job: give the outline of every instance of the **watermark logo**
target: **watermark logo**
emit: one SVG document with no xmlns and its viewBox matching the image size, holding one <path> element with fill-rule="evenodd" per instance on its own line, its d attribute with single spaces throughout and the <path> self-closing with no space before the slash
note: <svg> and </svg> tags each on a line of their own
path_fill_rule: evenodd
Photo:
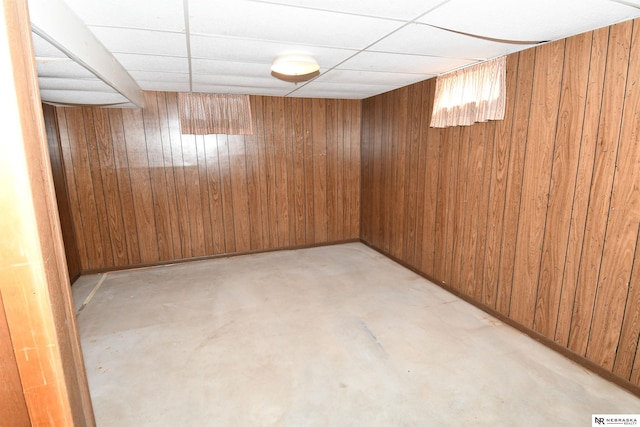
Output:
<svg viewBox="0 0 640 427">
<path fill-rule="evenodd" d="M 592 427 L 601 426 L 639 426 L 640 414 L 592 414 Z"/>
</svg>

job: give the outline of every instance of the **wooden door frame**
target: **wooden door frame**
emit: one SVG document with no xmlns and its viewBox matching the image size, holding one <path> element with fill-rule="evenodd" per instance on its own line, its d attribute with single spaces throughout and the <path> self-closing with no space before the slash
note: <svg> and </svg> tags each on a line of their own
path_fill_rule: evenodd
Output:
<svg viewBox="0 0 640 427">
<path fill-rule="evenodd" d="M 3 0 L 0 16 L 0 84 L 4 90 L 0 100 L 0 124 L 3 134 L 0 140 L 0 270 L 0 291 L 3 297 L 7 322 L 31 425 L 80 426 L 95 426 L 73 306 L 48 152 L 35 66 L 27 0 Z"/>
</svg>

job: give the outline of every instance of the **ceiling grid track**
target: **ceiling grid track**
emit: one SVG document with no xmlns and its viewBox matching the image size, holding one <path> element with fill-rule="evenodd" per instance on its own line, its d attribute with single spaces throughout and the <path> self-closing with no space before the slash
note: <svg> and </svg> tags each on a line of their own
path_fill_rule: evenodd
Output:
<svg viewBox="0 0 640 427">
<path fill-rule="evenodd" d="M 156 0 L 50 0 L 29 0 L 32 18 L 45 15 L 52 21 L 61 21 L 60 12 L 48 4 L 59 4 L 73 13 L 86 30 L 86 37 L 77 35 L 72 39 L 83 43 L 93 37 L 111 57 L 107 71 L 121 67 L 120 76 L 129 77 L 139 90 L 315 98 L 363 99 L 416 83 L 489 59 L 502 56 L 593 29 L 640 17 L 640 0 L 526 0 L 519 2 L 508 0 L 404 0 L 373 0 L 350 2 L 339 0 Z M 41 97 L 45 102 L 74 105 L 133 105 L 120 95 L 125 90 L 103 71 L 97 71 L 76 55 L 73 61 L 46 45 L 61 46 L 57 37 L 34 38 Z M 320 66 L 319 73 L 305 82 L 298 79 L 280 80 L 271 75 L 271 67 L 276 57 L 288 54 L 311 55 Z"/>
</svg>

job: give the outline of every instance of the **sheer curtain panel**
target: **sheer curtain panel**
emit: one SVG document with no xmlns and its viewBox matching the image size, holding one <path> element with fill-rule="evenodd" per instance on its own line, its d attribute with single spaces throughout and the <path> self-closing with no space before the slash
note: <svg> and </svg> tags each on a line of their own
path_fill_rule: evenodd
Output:
<svg viewBox="0 0 640 427">
<path fill-rule="evenodd" d="M 490 120 L 500 120 L 504 119 L 505 99 L 505 72 L 506 57 L 500 57 L 442 75 L 437 78 L 434 105 L 431 121 L 431 127 L 439 128 L 462 125 L 470 125 L 476 122 L 484 122 Z"/>
<path fill-rule="evenodd" d="M 207 94 L 200 93 L 178 93 L 180 122 L 182 133 L 199 135 L 210 134 L 252 134 L 252 121 L 249 97 L 244 95 Z"/>
</svg>

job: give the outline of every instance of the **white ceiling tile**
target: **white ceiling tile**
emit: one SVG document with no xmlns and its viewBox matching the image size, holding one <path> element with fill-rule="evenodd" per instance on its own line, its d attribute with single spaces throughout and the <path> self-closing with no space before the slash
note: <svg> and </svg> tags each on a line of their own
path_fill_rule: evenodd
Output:
<svg viewBox="0 0 640 427">
<path fill-rule="evenodd" d="M 240 87 L 245 86 L 265 88 L 277 88 L 285 90 L 292 90 L 296 87 L 294 83 L 286 82 L 273 77 L 269 74 L 257 77 L 253 76 L 239 75 L 227 74 L 229 75 L 214 74 L 216 75 L 193 75 L 193 84 L 202 84 L 228 86 L 235 86 Z"/>
<path fill-rule="evenodd" d="M 544 41 L 553 40 L 640 16 L 640 10 L 613 1 L 601 0 L 532 0 L 524 1 L 502 0 L 452 0 L 446 4 L 421 18 L 419 21 L 446 28 L 488 37 L 513 40 L 533 40 Z"/>
<path fill-rule="evenodd" d="M 115 92 L 115 90 L 101 80 L 96 78 L 90 79 L 72 79 L 64 77 L 61 78 L 57 77 L 38 77 L 38 83 L 41 90 L 72 90 L 102 92 Z"/>
<path fill-rule="evenodd" d="M 95 75 L 82 66 L 68 58 L 64 59 L 54 60 L 36 60 L 36 68 L 39 77 L 62 77 L 74 79 L 78 79 L 87 78 L 92 79 L 96 77 Z"/>
<path fill-rule="evenodd" d="M 90 29 L 102 43 L 105 47 L 113 53 L 129 53 L 168 56 L 187 57 L 187 46 L 185 34 L 157 31 L 139 30 L 135 29 L 102 27 L 90 27 Z"/>
<path fill-rule="evenodd" d="M 375 71 L 349 70 L 335 69 L 321 74 L 315 81 L 318 82 L 328 82 L 346 84 L 360 84 L 364 82 L 370 85 L 392 85 L 405 86 L 434 77 L 436 74 L 419 74 L 397 73 L 387 73 Z"/>
<path fill-rule="evenodd" d="M 41 37 L 37 34 L 32 32 L 32 36 L 34 48 L 34 53 L 36 58 L 68 58 L 67 55 L 58 49 L 53 45 L 46 40 Z"/>
<path fill-rule="evenodd" d="M 100 105 L 122 103 L 130 103 L 125 97 L 118 93 L 114 92 L 110 93 L 106 92 L 76 91 L 56 90 L 41 90 L 40 93 L 42 101 L 45 102 L 63 104 L 86 105 Z"/>
<path fill-rule="evenodd" d="M 110 0 L 106 1 L 64 0 L 87 25 L 93 25 L 173 31 L 184 31 L 185 26 L 183 0 Z"/>
<path fill-rule="evenodd" d="M 324 46 L 362 49 L 395 29 L 402 23 L 396 21 L 346 14 L 264 3 L 259 3 L 242 0 L 229 0 L 213 2 L 209 0 L 191 0 L 189 4 L 190 22 L 190 30 L 192 34 L 207 34 L 228 36 Z"/>
<path fill-rule="evenodd" d="M 130 73 L 133 78 L 137 81 L 139 80 L 144 81 L 152 81 L 172 83 L 189 83 L 189 73 L 160 72 L 156 71 L 131 71 Z"/>
<path fill-rule="evenodd" d="M 449 70 L 461 67 L 476 62 L 476 61 L 461 59 L 398 54 L 374 52 L 362 52 L 339 66 L 338 69 L 351 70 L 377 71 L 379 72 L 421 74 L 437 75 Z"/>
<path fill-rule="evenodd" d="M 149 91 L 157 91 L 180 92 L 190 92 L 190 86 L 188 81 L 184 82 L 168 82 L 156 81 L 136 80 L 141 89 Z"/>
<path fill-rule="evenodd" d="M 311 54 L 315 57 L 322 67 L 332 67 L 357 53 L 357 50 L 337 48 L 330 48 L 297 44 L 295 42 L 289 43 L 270 42 L 258 40 L 236 39 L 231 38 L 200 36 L 191 36 L 191 52 L 195 64 L 196 59 L 210 59 L 243 62 L 251 62 L 271 64 L 276 56 L 288 52 L 302 52 Z"/>
<path fill-rule="evenodd" d="M 290 97 L 315 98 L 346 99 L 362 99 L 392 90 L 397 88 L 397 86 L 379 86 L 377 85 L 363 91 L 355 90 L 346 85 L 343 88 L 340 84 L 333 87 L 325 87 L 317 86 L 314 84 L 309 84 L 287 95 Z"/>
<path fill-rule="evenodd" d="M 485 59 L 524 49 L 531 45 L 498 42 L 433 28 L 437 26 L 489 38 L 515 40 L 546 40 L 564 37 L 640 16 L 640 0 L 450 0 L 214 0 L 65 0 L 144 90 L 190 91 L 189 72 L 191 66 L 193 91 L 321 98 L 365 98 L 425 79 Z M 127 101 L 105 84 L 98 82 L 93 74 L 69 59 L 51 44 L 34 34 L 34 46 L 37 68 L 44 101 L 53 103 L 104 104 Z M 275 57 L 285 52 L 304 52 L 314 55 L 321 65 L 322 74 L 313 81 L 296 85 L 278 80 L 271 76 L 269 67 Z M 191 59 L 188 58 L 184 11 L 185 4 L 189 9 Z M 405 23 L 416 18 L 419 23 Z"/>
<path fill-rule="evenodd" d="M 160 71 L 184 73 L 188 73 L 189 69 L 189 63 L 188 58 L 166 56 L 150 55 L 134 54 L 116 53 L 114 55 L 124 68 L 131 72 L 132 71 Z"/>
<path fill-rule="evenodd" d="M 446 57 L 482 60 L 504 55 L 511 52 L 525 49 L 534 45 L 525 45 L 501 43 L 462 35 L 421 24 L 410 24 L 371 47 L 368 51 L 389 52 Z"/>
<path fill-rule="evenodd" d="M 270 63 L 256 63 L 218 60 L 196 59 L 192 59 L 192 71 L 194 79 L 199 75 L 215 76 L 216 75 L 241 75 L 255 77 L 260 77 L 270 75 Z"/>
<path fill-rule="evenodd" d="M 259 87 L 243 86 L 244 87 L 208 84 L 193 84 L 193 92 L 208 93 L 231 94 L 247 94 L 269 96 L 285 96 L 291 90 L 284 89 Z"/>
<path fill-rule="evenodd" d="M 397 0 L 393 1 L 385 0 L 352 0 L 348 1 L 340 0 L 323 0 L 321 3 L 316 0 L 276 0 L 272 3 L 291 5 L 315 9 L 320 9 L 338 12 L 352 13 L 361 15 L 404 20 L 411 20 L 441 4 L 445 0 Z"/>
</svg>

